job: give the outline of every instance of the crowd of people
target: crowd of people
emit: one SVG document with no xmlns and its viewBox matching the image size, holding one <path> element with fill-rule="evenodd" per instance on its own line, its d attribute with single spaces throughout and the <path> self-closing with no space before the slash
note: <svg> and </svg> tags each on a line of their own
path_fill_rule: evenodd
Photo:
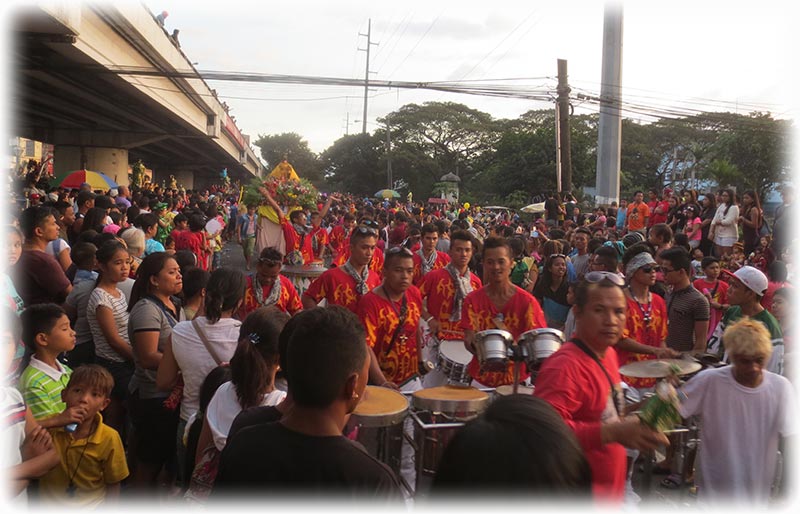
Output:
<svg viewBox="0 0 800 514">
<path fill-rule="evenodd" d="M 787 364 L 792 360 L 793 243 L 790 224 L 795 210 L 791 185 L 782 187 L 783 202 L 769 224 L 756 192 L 725 190 L 701 195 L 694 191 L 635 192 L 631 200 L 587 210 L 571 196 L 549 195 L 542 215 L 528 218 L 510 211 L 495 212 L 468 205 L 435 206 L 330 193 L 311 209 L 286 209 L 265 191 L 263 203 L 276 210 L 283 238 L 280 245 L 263 246 L 258 205 L 241 205 L 235 191 L 119 187 L 99 194 L 86 185 L 78 191 L 34 187 L 7 228 L 8 270 L 4 277 L 8 382 L 2 391 L 10 451 L 6 463 L 13 498 L 94 506 L 124 498 L 178 498 L 198 504 L 250 494 L 364 497 L 396 504 L 413 496 L 415 470 L 412 447 L 404 443 L 400 476 L 354 441 L 358 432 L 346 423 L 370 384 L 411 393 L 431 385 L 430 362 L 437 341 L 460 341 L 473 356 L 467 367 L 473 388 L 491 389 L 518 382 L 533 386 L 533 395 L 502 398 L 462 430 L 443 456 L 432 494 L 487 491 L 564 496 L 619 504 L 632 499 L 631 476 L 638 457 L 671 445 L 670 438 L 640 421 L 621 393 L 624 387 L 640 400 L 653 392 L 656 380 L 622 375 L 619 367 L 647 359 L 702 357 L 719 365 L 686 380 L 681 415 L 702 422 L 697 476 L 692 463 L 678 470 L 670 452 L 656 467 L 666 473 L 664 487 L 694 486 L 699 500 L 766 503 L 775 495 L 781 439 L 796 433 L 794 396 Z M 527 331 L 547 327 L 563 331 L 565 343 L 537 369 L 486 368 L 477 356 L 476 339 L 485 330 L 506 330 L 515 341 Z M 299 262 L 327 268 L 304 290 L 281 273 L 282 266 Z M 245 257 L 245 270 L 225 265 L 221 251 L 225 244 Z"/>
</svg>

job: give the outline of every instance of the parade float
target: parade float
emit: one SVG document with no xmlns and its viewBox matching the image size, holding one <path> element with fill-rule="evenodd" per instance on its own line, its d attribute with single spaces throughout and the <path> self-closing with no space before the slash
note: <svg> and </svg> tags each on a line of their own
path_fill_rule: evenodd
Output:
<svg viewBox="0 0 800 514">
<path fill-rule="evenodd" d="M 279 204 L 287 217 L 294 211 L 307 208 L 316 209 L 319 194 L 314 185 L 306 179 L 300 178 L 291 164 L 285 159 L 276 166 L 265 180 L 254 179 L 245 188 L 242 202 L 246 205 L 256 205 L 258 214 L 255 251 L 257 256 L 263 248 L 272 247 L 277 249 L 286 256 L 286 265 L 282 273 L 294 279 L 296 274 L 302 275 L 302 279 L 314 278 L 326 269 L 316 262 L 308 263 L 304 262 L 298 252 L 287 253 L 279 214 L 267 201 L 263 193 L 265 190 Z M 303 284 L 295 283 L 297 290 L 308 288 L 303 279 Z"/>
</svg>

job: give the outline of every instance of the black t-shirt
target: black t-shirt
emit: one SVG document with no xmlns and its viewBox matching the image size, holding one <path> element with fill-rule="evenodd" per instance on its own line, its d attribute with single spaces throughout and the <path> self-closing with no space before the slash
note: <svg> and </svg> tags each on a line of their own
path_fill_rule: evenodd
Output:
<svg viewBox="0 0 800 514">
<path fill-rule="evenodd" d="M 282 415 L 276 406 L 260 406 L 247 409 L 240 412 L 235 418 L 228 433 L 227 441 L 230 441 L 240 430 L 251 426 L 279 421 Z"/>
<path fill-rule="evenodd" d="M 560 204 L 556 199 L 550 198 L 545 201 L 544 207 L 547 214 L 547 219 L 556 220 L 558 219 L 559 212 L 559 208 Z"/>
<path fill-rule="evenodd" d="M 211 498 L 225 499 L 231 495 L 241 498 L 241 493 L 260 495 L 316 496 L 387 500 L 400 503 L 402 499 L 399 481 L 389 467 L 370 456 L 362 446 L 341 436 L 316 437 L 289 430 L 278 421 L 242 428 L 234 439 L 229 439 L 220 457 L 219 469 Z"/>
</svg>

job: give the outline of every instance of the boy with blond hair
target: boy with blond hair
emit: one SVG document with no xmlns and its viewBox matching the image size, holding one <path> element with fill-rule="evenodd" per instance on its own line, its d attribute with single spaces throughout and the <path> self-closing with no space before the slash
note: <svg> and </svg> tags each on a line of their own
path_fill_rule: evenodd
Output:
<svg viewBox="0 0 800 514">
<path fill-rule="evenodd" d="M 770 333 L 761 322 L 750 318 L 744 318 L 726 328 L 724 335 L 726 347 L 732 364 L 724 367 L 705 370 L 687 382 L 681 389 L 686 396 L 679 409 L 683 417 L 699 415 L 702 421 L 701 438 L 698 461 L 698 503 L 767 506 L 778 466 L 779 440 L 797 433 L 796 413 L 796 400 L 793 388 L 787 379 L 765 369 L 773 350 Z"/>
<path fill-rule="evenodd" d="M 114 381 L 110 373 L 102 366 L 91 364 L 78 367 L 72 374 L 66 388 L 61 393 L 67 409 L 79 407 L 86 412 L 84 419 L 72 433 L 61 426 L 50 430 L 53 442 L 61 458 L 61 463 L 40 479 L 39 492 L 43 501 L 65 503 L 72 507 L 92 507 L 118 500 L 121 481 L 129 475 L 126 458 L 121 439 L 117 431 L 104 424 L 100 411 L 108 406 Z"/>
</svg>

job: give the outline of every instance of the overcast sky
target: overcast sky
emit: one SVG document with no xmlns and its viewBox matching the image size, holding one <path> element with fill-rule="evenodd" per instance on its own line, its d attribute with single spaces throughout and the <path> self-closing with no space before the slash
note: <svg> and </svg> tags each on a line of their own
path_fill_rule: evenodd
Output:
<svg viewBox="0 0 800 514">
<path fill-rule="evenodd" d="M 181 48 L 200 70 L 220 70 L 363 79 L 366 45 L 367 19 L 372 18 L 372 40 L 381 44 L 371 49 L 371 78 L 379 80 L 440 81 L 531 78 L 518 84 L 554 90 L 558 58 L 567 59 L 572 88 L 600 93 L 603 19 L 603 3 L 578 1 L 545 2 L 541 1 L 359 1 L 225 2 L 199 3 L 176 0 L 145 0 L 154 13 L 167 9 L 166 29 L 179 28 Z M 624 3 L 623 72 L 623 99 L 650 106 L 676 106 L 707 110 L 769 110 L 785 118 L 792 115 L 789 96 L 796 88 L 791 75 L 796 67 L 796 12 L 789 2 L 707 2 L 698 1 L 632 2 Z M 350 134 L 361 130 L 363 87 L 263 84 L 213 81 L 209 83 L 227 103 L 240 128 L 253 137 L 292 131 L 302 135 L 314 151 L 321 152 L 345 133 L 348 113 Z M 370 93 L 367 129 L 373 131 L 376 119 L 408 103 L 430 101 L 459 101 L 499 118 L 515 117 L 529 109 L 552 108 L 551 103 L 414 90 L 379 89 Z M 576 104 L 578 113 L 597 109 Z"/>
</svg>

